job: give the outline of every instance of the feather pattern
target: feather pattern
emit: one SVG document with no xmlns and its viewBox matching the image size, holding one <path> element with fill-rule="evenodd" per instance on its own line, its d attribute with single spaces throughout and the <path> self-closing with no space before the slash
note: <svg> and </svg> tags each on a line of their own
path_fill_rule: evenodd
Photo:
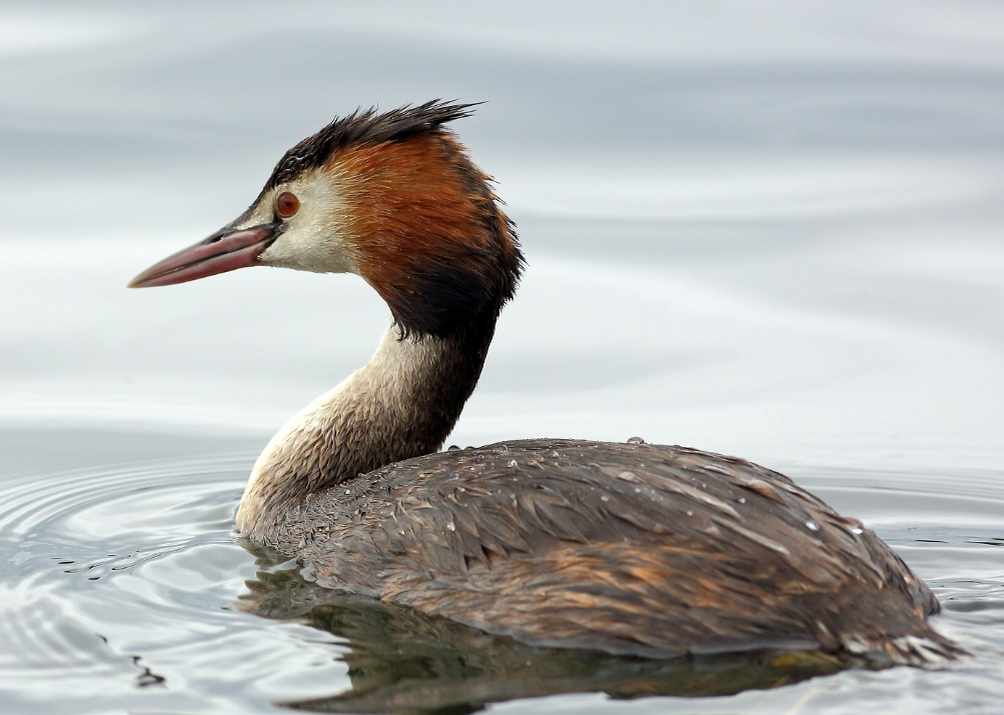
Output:
<svg viewBox="0 0 1004 715">
<path fill-rule="evenodd" d="M 311 497 L 289 515 L 282 532 L 299 536 L 284 544 L 323 585 L 359 592 L 536 644 L 573 646 L 656 657 L 762 648 L 792 648 L 863 654 L 893 662 L 927 662 L 959 651 L 927 625 L 925 616 L 938 610 L 937 600 L 890 548 L 857 521 L 843 517 L 782 475 L 743 460 L 679 447 L 558 440 L 525 440 L 431 455 L 393 464 Z"/>
</svg>

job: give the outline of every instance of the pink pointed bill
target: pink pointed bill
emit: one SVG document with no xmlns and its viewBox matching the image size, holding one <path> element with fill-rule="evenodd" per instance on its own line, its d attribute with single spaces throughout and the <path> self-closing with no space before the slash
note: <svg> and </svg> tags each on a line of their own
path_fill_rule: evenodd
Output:
<svg viewBox="0 0 1004 715">
<path fill-rule="evenodd" d="M 258 265 L 258 257 L 272 243 L 276 236 L 275 227 L 272 223 L 230 232 L 222 231 L 159 262 L 142 272 L 129 283 L 127 287 L 134 288 L 161 286 L 182 283 L 241 268 Z"/>
</svg>

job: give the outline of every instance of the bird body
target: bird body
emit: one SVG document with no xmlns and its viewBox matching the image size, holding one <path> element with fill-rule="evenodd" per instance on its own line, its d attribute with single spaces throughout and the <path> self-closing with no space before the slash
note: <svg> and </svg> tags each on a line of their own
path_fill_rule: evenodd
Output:
<svg viewBox="0 0 1004 715">
<path fill-rule="evenodd" d="M 271 533 L 271 543 L 285 552 L 299 555 L 314 579 L 327 586 L 358 592 L 541 645 L 565 645 L 652 657 L 768 648 L 860 653 L 891 661 L 919 661 L 945 649 L 923 618 L 938 607 L 933 595 L 885 544 L 856 520 L 844 518 L 779 474 L 742 460 L 685 448 L 640 444 L 538 439 L 516 441 L 441 453 L 395 463 L 305 499 Z"/>
<path fill-rule="evenodd" d="M 386 300 L 394 320 L 370 362 L 294 417 L 270 442 L 256 462 L 237 513 L 238 528 L 251 539 L 299 561 L 321 585 L 360 593 L 533 643 L 654 657 L 754 649 L 804 649 L 897 662 L 926 663 L 961 652 L 925 622 L 939 607 L 932 593 L 874 533 L 840 515 L 781 475 L 743 460 L 678 447 L 558 440 L 528 440 L 437 453 L 478 381 L 500 311 L 516 289 L 523 262 L 516 235 L 488 181 L 444 124 L 469 114 L 469 105 L 434 102 L 380 114 L 362 111 L 334 122 L 286 152 L 255 202 L 239 218 L 204 241 L 156 264 L 132 281 L 134 286 L 169 285 L 253 264 L 360 275 Z"/>
</svg>

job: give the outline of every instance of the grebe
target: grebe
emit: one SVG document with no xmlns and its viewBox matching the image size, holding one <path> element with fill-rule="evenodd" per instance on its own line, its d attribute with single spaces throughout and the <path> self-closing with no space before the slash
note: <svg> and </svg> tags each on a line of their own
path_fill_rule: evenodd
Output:
<svg viewBox="0 0 1004 715">
<path fill-rule="evenodd" d="M 387 112 L 359 111 L 333 122 L 285 153 L 257 198 L 241 216 L 200 243 L 167 258 L 135 277 L 130 287 L 172 285 L 247 266 L 276 266 L 316 272 L 355 273 L 368 282 L 388 304 L 393 320 L 370 362 L 298 414 L 274 436 L 254 465 L 235 519 L 245 536 L 299 562 L 321 585 L 363 594 L 530 643 L 653 657 L 763 649 L 810 650 L 889 663 L 925 663 L 963 652 L 927 625 L 926 616 L 940 610 L 936 598 L 885 543 L 854 519 L 844 518 L 784 476 L 747 461 L 680 447 L 535 438 L 437 454 L 478 380 L 501 308 L 513 295 L 524 263 L 515 232 L 485 176 L 445 124 L 470 114 L 471 105 L 435 101 Z"/>
</svg>

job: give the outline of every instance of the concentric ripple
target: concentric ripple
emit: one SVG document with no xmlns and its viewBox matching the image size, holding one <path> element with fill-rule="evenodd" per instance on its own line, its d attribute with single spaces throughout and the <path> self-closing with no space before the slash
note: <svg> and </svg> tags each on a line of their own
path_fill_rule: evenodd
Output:
<svg viewBox="0 0 1004 715">
<path fill-rule="evenodd" d="M 268 645 L 253 642 L 259 632 L 291 627 L 260 620 L 232 610 L 245 580 L 256 575 L 255 557 L 235 543 L 232 516 L 255 453 L 253 449 L 229 450 L 226 440 L 218 440 L 219 452 L 183 457 L 113 463 L 47 473 L 40 468 L 5 471 L 0 478 L 0 652 L 0 712 L 103 712 L 110 709 L 210 707 L 214 712 L 245 712 L 266 707 L 263 697 L 251 697 L 258 672 L 244 685 L 251 701 L 222 695 L 222 683 L 252 676 L 243 669 L 262 652 L 274 653 L 284 636 L 268 637 Z M 104 456 L 118 442 L 129 442 L 133 435 L 108 434 L 94 452 Z M 183 454 L 206 448 L 167 435 L 161 440 Z M 17 445 L 5 439 L 4 461 L 12 461 Z M 64 433 L 51 433 L 51 448 L 57 453 Z M 189 687 L 203 679 L 210 687 Z M 335 655 L 329 649 L 324 658 L 330 663 Z M 235 660 L 221 672 L 220 664 Z M 294 647 L 302 651 L 300 637 Z"/>
<path fill-rule="evenodd" d="M 1004 475 L 992 473 L 900 474 L 794 467 L 788 473 L 841 511 L 859 517 L 888 540 L 934 589 L 946 608 L 935 625 L 975 655 L 944 670 L 849 671 L 783 688 L 710 696 L 798 679 L 771 679 L 770 663 L 661 667 L 623 664 L 521 646 L 459 626 L 323 592 L 300 579 L 293 564 L 268 565 L 236 543 L 232 515 L 261 440 L 209 439 L 93 432 L 85 438 L 52 431 L 28 438 L 0 436 L 0 711 L 33 713 L 144 712 L 272 713 L 279 704 L 311 709 L 383 711 L 450 710 L 513 698 L 555 695 L 576 712 L 616 712 L 623 705 L 588 692 L 603 690 L 624 697 L 658 693 L 705 694 L 703 698 L 653 697 L 634 702 L 632 711 L 783 712 L 808 699 L 817 713 L 850 712 L 862 704 L 891 713 L 902 709 L 903 692 L 920 694 L 914 712 L 941 712 L 963 697 L 973 712 L 997 706 L 1004 663 Z M 524 700 L 520 712 L 552 710 L 559 702 Z M 85 467 L 65 468 L 69 458 Z M 64 465 L 47 471 L 46 462 Z"/>
</svg>

